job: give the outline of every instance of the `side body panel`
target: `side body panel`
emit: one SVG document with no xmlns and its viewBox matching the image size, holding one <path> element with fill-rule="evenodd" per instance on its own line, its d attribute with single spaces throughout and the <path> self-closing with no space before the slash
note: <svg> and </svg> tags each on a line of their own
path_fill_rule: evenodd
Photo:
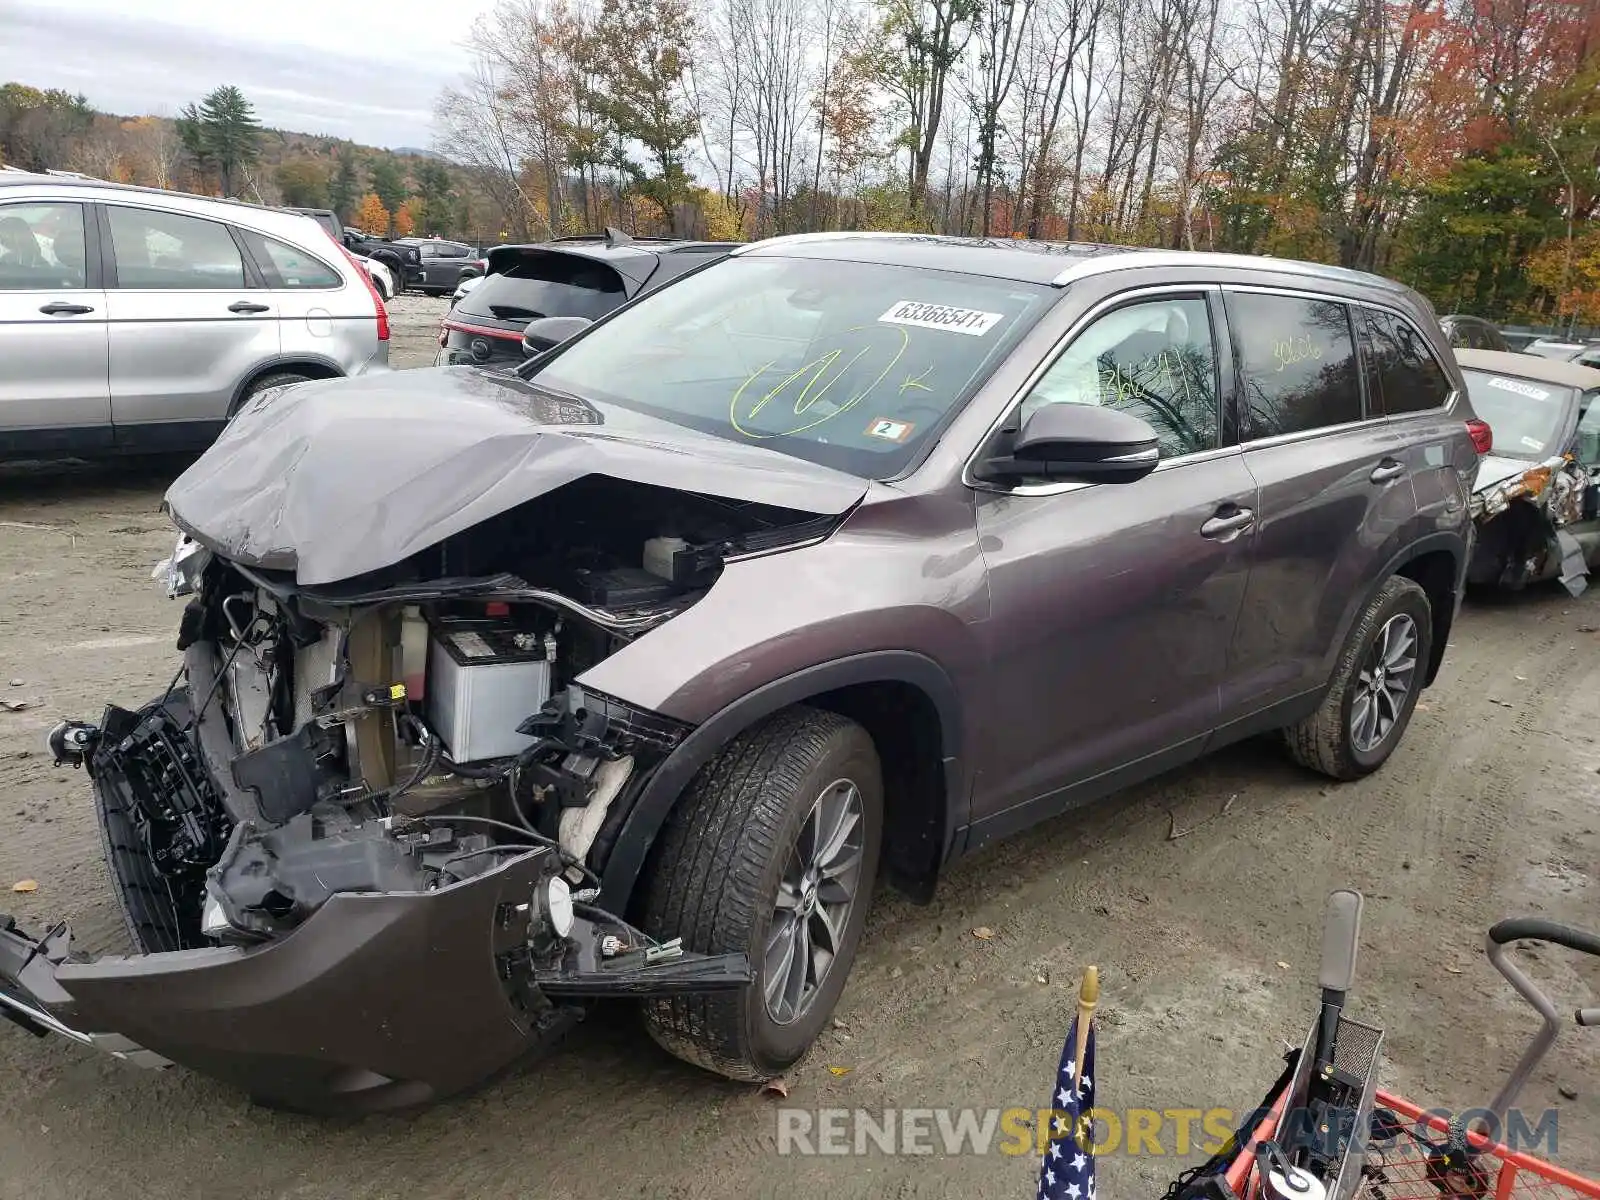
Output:
<svg viewBox="0 0 1600 1200">
<path fill-rule="evenodd" d="M 0 205 L 0 222 L 5 220 L 8 210 L 37 212 L 41 203 L 74 209 L 85 222 L 87 268 L 80 288 L 31 289 L 23 272 L 0 277 L 0 455 L 106 448 L 111 440 L 106 296 L 101 284 L 97 247 L 99 237 L 89 207 L 48 196 L 34 196 L 18 203 Z M 33 236 L 24 225 L 23 235 Z"/>
</svg>

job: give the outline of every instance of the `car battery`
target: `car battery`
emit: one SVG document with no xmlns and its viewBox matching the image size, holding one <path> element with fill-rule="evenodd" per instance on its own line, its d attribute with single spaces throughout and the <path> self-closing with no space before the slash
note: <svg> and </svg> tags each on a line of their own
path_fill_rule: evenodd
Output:
<svg viewBox="0 0 1600 1200">
<path fill-rule="evenodd" d="M 440 737 L 454 762 L 465 763 L 516 755 L 534 740 L 517 732 L 519 723 L 540 710 L 551 694 L 554 639 L 499 623 L 449 621 L 432 624 L 430 631 L 425 708 L 431 729 Z"/>
</svg>

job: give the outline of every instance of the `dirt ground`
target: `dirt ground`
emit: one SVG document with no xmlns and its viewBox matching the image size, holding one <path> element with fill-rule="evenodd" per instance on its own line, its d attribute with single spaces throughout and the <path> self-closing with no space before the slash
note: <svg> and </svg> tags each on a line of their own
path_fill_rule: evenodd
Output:
<svg viewBox="0 0 1600 1200">
<path fill-rule="evenodd" d="M 1168 1109 L 1250 1106 L 1276 1074 L 1285 1039 L 1301 1039 L 1313 1015 L 1321 903 L 1331 887 L 1364 889 L 1368 911 L 1352 1013 L 1387 1027 L 1384 1085 L 1422 1102 L 1461 1108 L 1487 1100 L 1537 1024 L 1482 957 L 1483 933 L 1496 918 L 1520 913 L 1600 926 L 1600 587 L 1580 601 L 1550 590 L 1464 610 L 1442 674 L 1387 768 L 1361 783 L 1335 788 L 1290 766 L 1270 745 L 1244 745 L 959 863 L 928 908 L 881 896 L 833 1031 L 791 1077 L 788 1101 L 704 1075 L 660 1053 L 622 1009 L 599 1011 L 554 1054 L 472 1094 L 415 1115 L 336 1123 L 260 1111 L 231 1090 L 182 1071 L 150 1073 L 0 1024 L 0 1200 L 89 1200 L 96 1197 L 286 1198 L 700 1196 L 1033 1196 L 1037 1160 L 1006 1155 L 795 1157 L 776 1154 L 777 1108 L 983 1108 L 1046 1105 L 1079 969 L 1096 962 L 1104 981 L 1096 1082 L 1100 1105 Z M 43 735 L 62 716 L 96 717 L 104 701 L 140 702 L 163 687 L 174 669 L 178 604 L 159 594 L 148 572 L 172 541 L 158 502 L 178 463 L 152 467 L 11 468 L 0 473 L 0 698 L 37 706 L 0 714 L 0 905 L 33 930 L 67 917 L 85 950 L 123 948 L 82 775 L 49 765 Z M 1600 1175 L 1600 1035 L 1571 1030 L 1521 1100 L 1525 1110 L 1559 1106 L 1559 1161 Z M 1181 1166 L 1169 1131 L 1165 1157 L 1110 1155 L 1099 1168 L 1105 1196 L 1155 1196 Z M 1600 994 L 1600 964 L 1544 948 L 1526 964 L 1569 1008 Z M 430 362 L 439 303 L 407 299 L 396 303 L 397 365 Z M 34 894 L 9 893 L 19 879 L 37 880 Z"/>
</svg>

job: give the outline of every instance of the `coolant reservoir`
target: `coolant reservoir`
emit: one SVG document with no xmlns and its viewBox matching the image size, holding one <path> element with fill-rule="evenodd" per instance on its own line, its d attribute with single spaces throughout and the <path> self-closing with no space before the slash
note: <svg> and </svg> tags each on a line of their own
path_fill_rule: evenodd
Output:
<svg viewBox="0 0 1600 1200">
<path fill-rule="evenodd" d="M 428 626 L 418 607 L 411 606 L 403 609 L 401 619 L 401 660 L 402 676 L 408 698 L 418 701 L 424 697 L 428 646 Z"/>
</svg>

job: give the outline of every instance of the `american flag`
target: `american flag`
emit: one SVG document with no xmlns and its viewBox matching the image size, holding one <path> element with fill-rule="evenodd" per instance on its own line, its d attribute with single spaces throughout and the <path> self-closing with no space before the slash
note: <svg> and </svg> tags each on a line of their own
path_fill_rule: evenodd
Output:
<svg viewBox="0 0 1600 1200">
<path fill-rule="evenodd" d="M 1050 1104 L 1056 1112 L 1051 1119 L 1049 1148 L 1041 1163 L 1037 1200 L 1096 1200 L 1094 1158 L 1089 1137 L 1075 1137 L 1081 1114 L 1088 1114 L 1095 1107 L 1093 1082 L 1095 1033 L 1091 1022 L 1086 1041 L 1081 1078 L 1074 1094 L 1075 1055 L 1079 1017 L 1075 1017 L 1066 1037 L 1057 1074 L 1057 1087 Z"/>
</svg>

